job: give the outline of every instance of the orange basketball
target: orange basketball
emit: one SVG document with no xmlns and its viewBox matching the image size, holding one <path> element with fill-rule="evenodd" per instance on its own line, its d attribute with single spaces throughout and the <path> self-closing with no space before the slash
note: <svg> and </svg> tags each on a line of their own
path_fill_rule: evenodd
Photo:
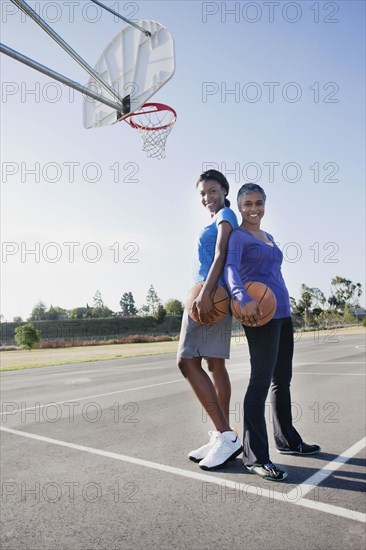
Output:
<svg viewBox="0 0 366 550">
<path fill-rule="evenodd" d="M 246 324 L 246 326 L 258 327 L 267 324 L 273 317 L 276 311 L 277 305 L 276 297 L 270 288 L 266 285 L 260 282 L 248 282 L 243 285 L 246 291 L 260 306 L 262 313 L 260 320 L 256 325 L 251 325 L 244 323 L 240 320 L 241 310 L 240 306 L 237 301 L 231 299 L 231 309 L 233 314 L 242 324 Z"/>
<path fill-rule="evenodd" d="M 217 286 L 213 299 L 216 313 L 215 319 L 213 323 L 217 323 L 223 319 L 227 313 L 229 308 L 229 297 L 227 292 L 223 286 Z M 189 316 L 196 322 L 201 323 L 198 317 L 198 313 L 196 307 L 192 312 L 192 306 L 193 302 L 199 294 L 203 286 L 203 283 L 199 283 L 194 285 L 189 292 L 185 305 Z"/>
</svg>

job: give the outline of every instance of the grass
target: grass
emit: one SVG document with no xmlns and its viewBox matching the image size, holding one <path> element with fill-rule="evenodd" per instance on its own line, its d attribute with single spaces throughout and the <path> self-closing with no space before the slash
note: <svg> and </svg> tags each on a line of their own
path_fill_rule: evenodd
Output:
<svg viewBox="0 0 366 550">
<path fill-rule="evenodd" d="M 131 344 L 121 344 L 50 349 L 41 349 L 29 351 L 24 350 L 4 351 L 0 351 L 0 371 L 4 372 L 13 370 L 17 370 L 74 363 L 80 363 L 141 356 L 176 353 L 178 346 L 178 341 L 172 341 L 168 342 L 162 342 Z M 356 326 L 347 328 L 336 328 L 314 332 L 314 331 L 305 332 L 295 334 L 295 342 L 305 339 L 309 339 L 316 338 L 318 342 L 322 339 L 337 337 L 348 334 L 365 334 L 365 328 Z M 241 333 L 240 336 L 232 339 L 232 346 L 243 345 L 247 342 Z"/>
<path fill-rule="evenodd" d="M 164 342 L 136 344 L 124 344 L 93 346 L 85 346 L 68 348 L 46 349 L 39 349 L 30 351 L 24 350 L 6 351 L 0 352 L 0 371 L 4 372 L 7 371 L 66 364 L 73 363 L 79 363 L 141 356 L 174 353 L 177 351 L 178 341 Z"/>
</svg>

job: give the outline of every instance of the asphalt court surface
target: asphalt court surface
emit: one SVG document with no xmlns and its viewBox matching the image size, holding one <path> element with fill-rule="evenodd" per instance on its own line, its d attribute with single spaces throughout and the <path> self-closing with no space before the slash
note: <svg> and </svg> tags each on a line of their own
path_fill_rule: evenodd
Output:
<svg viewBox="0 0 366 550">
<path fill-rule="evenodd" d="M 186 458 L 187 452 L 205 442 L 211 425 L 188 385 L 175 366 L 175 356 L 165 355 L 51 367 L 4 373 L 1 377 L 2 399 L 2 548 L 81 549 L 128 548 L 190 549 L 291 548 L 363 549 L 365 545 L 365 372 L 364 368 L 365 338 L 360 334 L 307 335 L 296 342 L 292 394 L 293 422 L 305 441 L 319 443 L 323 450 L 318 456 L 300 457 L 278 454 L 273 447 L 270 406 L 266 411 L 272 461 L 288 471 L 288 478 L 282 483 L 270 483 L 244 471 L 240 458 L 219 470 L 205 472 Z M 231 424 L 242 434 L 242 401 L 249 374 L 249 360 L 245 342 L 239 339 L 233 346 L 228 368 L 232 383 Z"/>
</svg>

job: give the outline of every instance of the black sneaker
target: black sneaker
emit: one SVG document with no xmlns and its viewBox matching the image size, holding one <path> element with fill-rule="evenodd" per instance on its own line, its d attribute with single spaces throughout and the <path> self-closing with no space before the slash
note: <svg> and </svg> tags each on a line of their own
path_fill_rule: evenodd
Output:
<svg viewBox="0 0 366 550">
<path fill-rule="evenodd" d="M 272 463 L 269 463 L 260 465 L 262 464 L 247 465 L 245 466 L 247 470 L 258 475 L 264 479 L 270 481 L 280 481 L 284 480 L 287 476 L 286 472 L 279 469 Z"/>
<path fill-rule="evenodd" d="M 308 455 L 317 453 L 321 450 L 320 446 L 314 444 L 310 445 L 305 443 L 306 442 L 301 442 L 296 449 L 289 449 L 291 448 L 283 449 L 276 449 L 279 453 L 283 454 L 302 455 Z"/>
</svg>

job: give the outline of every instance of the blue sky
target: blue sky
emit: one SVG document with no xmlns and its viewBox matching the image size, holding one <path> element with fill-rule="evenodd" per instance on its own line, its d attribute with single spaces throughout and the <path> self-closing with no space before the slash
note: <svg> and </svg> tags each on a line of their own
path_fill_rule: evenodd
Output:
<svg viewBox="0 0 366 550">
<path fill-rule="evenodd" d="M 339 275 L 364 284 L 365 216 L 364 154 L 365 146 L 364 120 L 365 2 L 223 2 L 156 1 L 141 2 L 104 2 L 127 17 L 158 20 L 175 37 L 176 71 L 173 78 L 153 99 L 174 106 L 179 117 L 168 141 L 164 160 L 148 159 L 141 150 L 140 136 L 124 123 L 88 131 L 82 127 L 82 96 L 45 76 L 1 55 L 2 98 L 1 102 L 2 218 L 2 313 L 7 321 L 20 314 L 25 319 L 38 301 L 69 309 L 91 303 L 97 288 L 101 291 L 104 302 L 115 311 L 123 293 L 131 290 L 138 306 L 142 306 L 151 283 L 164 303 L 169 297 L 184 300 L 191 283 L 191 262 L 196 233 L 209 220 L 194 185 L 201 172 L 212 165 L 227 174 L 231 187 L 230 196 L 234 210 L 237 189 L 247 181 L 256 181 L 265 188 L 268 199 L 262 227 L 273 235 L 285 254 L 283 272 L 291 295 L 298 300 L 301 283 L 320 288 L 329 297 L 331 277 Z M 125 24 L 83 0 L 68 2 L 28 1 L 75 50 L 93 65 L 106 45 Z M 1 42 L 86 85 L 89 76 L 31 20 L 25 20 L 8 0 L 1 1 Z"/>
</svg>

